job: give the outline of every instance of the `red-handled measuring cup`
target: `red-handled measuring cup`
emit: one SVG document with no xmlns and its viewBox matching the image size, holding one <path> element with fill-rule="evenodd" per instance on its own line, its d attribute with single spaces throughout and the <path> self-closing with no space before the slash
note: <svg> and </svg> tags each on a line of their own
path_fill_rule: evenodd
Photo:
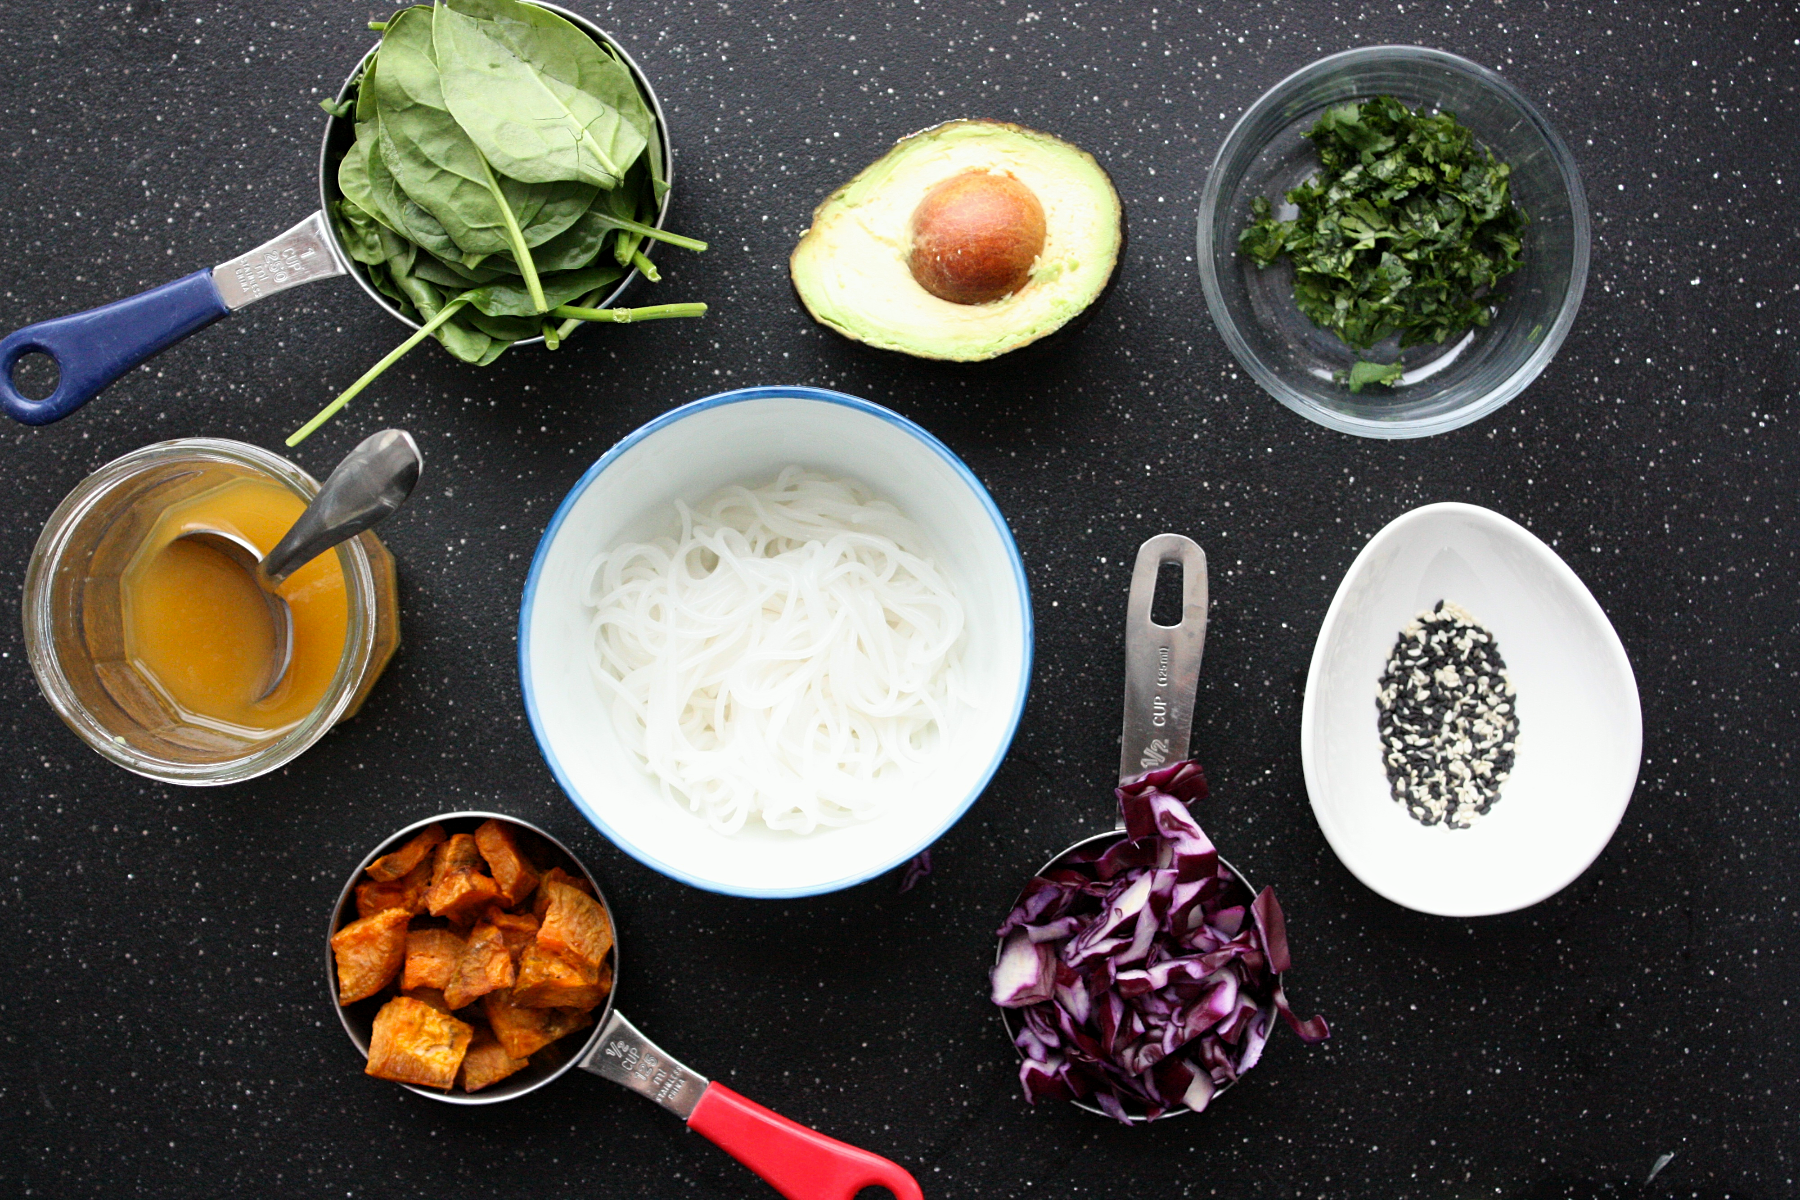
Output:
<svg viewBox="0 0 1800 1200">
<path fill-rule="evenodd" d="M 615 1010 L 603 1027 L 595 1045 L 579 1061 L 579 1065 L 645 1095 L 686 1120 L 687 1124 L 756 1173 L 789 1200 L 850 1200 L 864 1187 L 883 1186 L 901 1200 L 921 1200 L 922 1191 L 910 1173 L 894 1162 L 819 1133 L 782 1116 L 715 1081 L 709 1081 L 663 1053 Z"/>
<path fill-rule="evenodd" d="M 577 1066 L 654 1100 L 765 1180 L 787 1200 L 852 1200 L 863 1188 L 882 1187 L 899 1200 L 922 1200 L 922 1191 L 913 1176 L 897 1163 L 805 1127 L 690 1069 L 654 1044 L 614 1007 L 621 975 L 619 945 L 611 949 L 614 984 L 591 1034 L 577 1047 L 565 1047 L 570 1037 L 540 1050 L 523 1071 L 473 1094 L 404 1085 L 410 1091 L 447 1103 L 484 1106 L 535 1091 Z M 603 905 L 607 903 L 595 879 L 564 845 L 534 825 L 499 813 L 460 812 L 428 818 L 400 830 L 371 852 L 348 878 L 332 916 L 327 937 L 356 917 L 355 889 L 370 862 L 404 844 L 425 827 L 436 822 L 451 834 L 473 832 L 483 821 L 494 819 L 528 832 L 566 860 L 556 864 L 587 878 Z M 391 996 L 385 992 L 348 1006 L 338 1005 L 335 960 L 328 942 L 326 949 L 326 982 L 331 1001 L 357 1050 L 366 1058 L 375 1014 Z"/>
</svg>

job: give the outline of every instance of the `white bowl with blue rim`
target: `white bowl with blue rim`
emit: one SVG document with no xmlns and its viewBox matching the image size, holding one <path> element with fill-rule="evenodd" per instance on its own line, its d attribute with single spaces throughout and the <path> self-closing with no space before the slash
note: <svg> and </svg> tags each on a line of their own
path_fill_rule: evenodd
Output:
<svg viewBox="0 0 1800 1200">
<path fill-rule="evenodd" d="M 843 889 L 902 865 L 935 842 L 982 794 L 1013 738 L 1028 693 L 1034 626 L 1023 562 L 1002 514 L 980 482 L 954 453 L 917 424 L 883 407 L 843 393 L 806 386 L 744 388 L 698 400 L 659 416 L 614 446 L 580 478 L 549 522 L 526 581 L 518 635 L 522 692 L 531 726 L 551 771 L 582 814 L 629 855 L 667 876 L 709 891 L 758 898 L 798 897 Z M 591 672 L 587 650 L 591 617 L 581 595 L 591 561 L 606 548 L 674 533 L 674 502 L 695 503 L 724 485 L 766 483 L 790 463 L 859 480 L 915 521 L 966 610 L 963 668 L 971 699 L 953 722 L 937 764 L 872 821 L 800 835 L 769 829 L 754 821 L 734 835 L 717 834 L 699 815 L 667 797 L 615 733 L 609 703 Z"/>
<path fill-rule="evenodd" d="M 1301 763 L 1314 814 L 1337 856 L 1365 885 L 1396 903 L 1423 912 L 1462 918 L 1500 913 L 1533 905 L 1566 887 L 1598 857 L 1619 825 L 1635 787 L 1642 746 L 1642 716 L 1634 674 L 1620 639 L 1594 596 L 1556 552 L 1519 524 L 1486 508 L 1454 502 L 1425 505 L 1398 517 L 1370 540 L 1350 567 L 1322 622 L 1306 686 L 1301 722 Z M 1421 825 L 1391 794 L 1378 725 L 1377 684 L 1403 625 L 1441 600 L 1459 604 L 1492 633 L 1513 685 L 1518 723 L 1516 761 L 1492 808 L 1466 829 Z"/>
</svg>

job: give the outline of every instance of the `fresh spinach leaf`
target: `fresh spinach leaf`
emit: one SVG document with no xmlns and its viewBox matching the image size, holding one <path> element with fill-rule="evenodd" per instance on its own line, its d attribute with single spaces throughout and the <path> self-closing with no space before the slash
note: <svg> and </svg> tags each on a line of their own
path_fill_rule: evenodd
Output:
<svg viewBox="0 0 1800 1200">
<path fill-rule="evenodd" d="M 455 119 L 495 169 L 518 180 L 539 183 L 573 180 L 610 190 L 645 148 L 646 135 L 598 93 L 613 86 L 618 65 L 582 32 L 548 11 L 516 3 L 503 8 L 475 0 L 438 4 L 433 13 L 432 34 L 446 102 Z M 623 82 L 635 94 L 628 73 Z"/>
<path fill-rule="evenodd" d="M 370 214 L 349 199 L 342 199 L 337 202 L 332 211 L 340 242 L 355 261 L 368 265 L 384 262 L 386 257 L 379 234 L 380 226 Z"/>
<path fill-rule="evenodd" d="M 483 261 L 481 265 L 471 268 L 454 261 L 447 261 L 428 253 L 421 253 L 413 269 L 420 276 L 440 286 L 460 291 L 511 278 L 518 278 L 516 271 L 510 273 L 500 268 L 501 256 L 493 256 Z"/>
<path fill-rule="evenodd" d="M 365 125 L 358 125 L 358 141 L 340 164 L 339 183 L 345 193 L 389 229 L 440 257 L 460 257 L 462 253 L 441 223 L 403 191 L 387 167 L 379 149 L 379 121 L 373 119 Z M 362 159 L 361 176 L 367 183 L 367 195 L 350 190 L 357 178 L 356 169 L 345 165 L 353 156 Z"/>
<path fill-rule="evenodd" d="M 396 285 L 413 305 L 422 321 L 429 323 L 445 308 L 449 298 L 455 296 L 416 276 L 394 270 L 394 263 L 390 259 L 389 268 Z M 466 362 L 478 363 L 490 347 L 491 339 L 479 329 L 461 322 L 445 321 L 433 331 L 440 343 L 454 356 Z"/>
<path fill-rule="evenodd" d="M 446 107 L 431 42 L 430 9 L 405 9 L 391 22 L 381 44 L 380 67 L 374 80 L 380 155 L 400 188 L 442 224 L 469 266 L 502 249 L 510 248 L 529 287 L 537 289 L 536 272 L 521 229 L 518 210 L 541 200 L 528 186 L 514 181 L 504 185 Z"/>
<path fill-rule="evenodd" d="M 393 228 L 398 221 L 385 215 L 382 205 L 374 194 L 368 171 L 367 157 L 360 142 L 354 145 L 339 161 L 336 174 L 339 190 L 345 200 L 353 204 L 375 221 Z"/>
<path fill-rule="evenodd" d="M 473 301 L 460 313 L 458 319 L 478 329 L 491 339 L 510 343 L 538 336 L 541 331 L 541 317 L 490 316 L 479 309 Z"/>
<path fill-rule="evenodd" d="M 552 308 L 565 304 L 615 281 L 625 273 L 619 267 L 608 264 L 575 271 L 560 272 L 548 278 L 544 293 Z M 520 283 L 493 283 L 470 292 L 472 305 L 484 314 L 497 317 L 536 317 L 538 312 Z M 526 336 L 537 336 L 535 330 Z"/>
<path fill-rule="evenodd" d="M 371 79 L 376 69 L 378 54 L 368 56 L 357 81 L 353 109 L 353 121 L 358 124 L 374 119 L 375 113 L 374 99 Z"/>
</svg>

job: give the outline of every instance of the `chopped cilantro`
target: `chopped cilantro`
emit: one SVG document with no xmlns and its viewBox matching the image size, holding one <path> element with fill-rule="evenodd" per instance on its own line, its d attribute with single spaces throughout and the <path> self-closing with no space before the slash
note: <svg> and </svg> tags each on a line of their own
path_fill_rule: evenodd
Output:
<svg viewBox="0 0 1800 1200">
<path fill-rule="evenodd" d="M 1364 386 L 1375 384 L 1390 386 L 1401 378 L 1405 369 L 1404 363 L 1397 361 L 1391 364 L 1382 364 L 1369 361 L 1359 360 L 1346 372 L 1335 373 L 1334 377 L 1338 382 L 1347 384 L 1351 393 L 1360 393 Z"/>
<path fill-rule="evenodd" d="M 1510 198 L 1510 166 L 1495 159 L 1451 113 L 1419 113 L 1393 97 L 1381 96 L 1329 108 L 1307 134 L 1317 151 L 1322 169 L 1285 196 L 1299 211 L 1295 220 L 1277 221 L 1267 197 L 1252 200 L 1253 223 L 1240 234 L 1239 249 L 1263 268 L 1285 253 L 1293 260 L 1295 304 L 1314 322 L 1359 351 L 1397 334 L 1403 347 L 1443 341 L 1489 321 L 1494 287 L 1520 266 L 1521 236 L 1528 219 Z M 1389 385 L 1400 377 L 1403 365 L 1359 361 L 1338 379 L 1357 391 L 1369 384 Z"/>
</svg>

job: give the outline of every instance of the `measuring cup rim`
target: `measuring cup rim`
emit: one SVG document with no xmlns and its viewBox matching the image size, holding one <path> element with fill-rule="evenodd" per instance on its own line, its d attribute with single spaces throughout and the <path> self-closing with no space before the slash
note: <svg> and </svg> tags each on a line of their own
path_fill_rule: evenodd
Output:
<svg viewBox="0 0 1800 1200">
<path fill-rule="evenodd" d="M 382 855 L 433 823 L 497 820 L 528 830 L 561 851 L 588 880 L 613 924 L 615 941 L 612 948 L 613 982 L 604 1005 L 593 1013 L 594 1023 L 579 1048 L 568 1051 L 565 1061 L 545 1077 L 508 1091 L 505 1079 L 475 1094 L 436 1090 L 402 1082 L 397 1085 L 420 1096 L 455 1105 L 478 1106 L 498 1103 L 529 1094 L 559 1078 L 589 1056 L 612 1014 L 618 993 L 622 962 L 617 914 L 593 873 L 561 840 L 529 821 L 497 811 L 466 810 L 439 814 L 417 820 L 380 841 L 351 872 L 331 912 L 325 942 L 325 977 L 327 1001 L 336 1013 L 347 1036 L 366 1062 L 369 1044 L 352 1025 L 346 1006 L 339 1003 L 335 959 L 329 940 L 345 922 L 346 908 L 352 910 L 356 884 L 363 882 L 365 869 Z"/>
<path fill-rule="evenodd" d="M 355 261 L 341 244 L 339 232 L 331 214 L 333 201 L 341 197 L 337 184 L 333 143 L 354 138 L 354 123 L 348 118 L 328 114 L 320 146 L 318 173 L 320 208 L 330 235 L 331 248 L 346 272 L 376 305 L 410 329 L 417 330 L 422 325 L 403 313 L 371 283 L 362 264 Z M 564 18 L 616 54 L 632 74 L 651 110 L 663 153 L 664 180 L 668 185 L 657 211 L 655 227 L 663 230 L 674 195 L 674 156 L 665 111 L 647 75 L 621 43 L 593 21 L 547 0 L 522 0 Z M 333 99 L 342 105 L 368 60 L 381 46 L 378 38 L 349 71 Z M 641 278 L 641 272 L 634 266 L 596 306 L 603 309 L 614 306 Z M 641 251 L 647 259 L 653 258 L 656 242 L 646 238 Z M 540 336 L 518 341 L 515 346 L 533 346 L 545 343 Z"/>
</svg>

